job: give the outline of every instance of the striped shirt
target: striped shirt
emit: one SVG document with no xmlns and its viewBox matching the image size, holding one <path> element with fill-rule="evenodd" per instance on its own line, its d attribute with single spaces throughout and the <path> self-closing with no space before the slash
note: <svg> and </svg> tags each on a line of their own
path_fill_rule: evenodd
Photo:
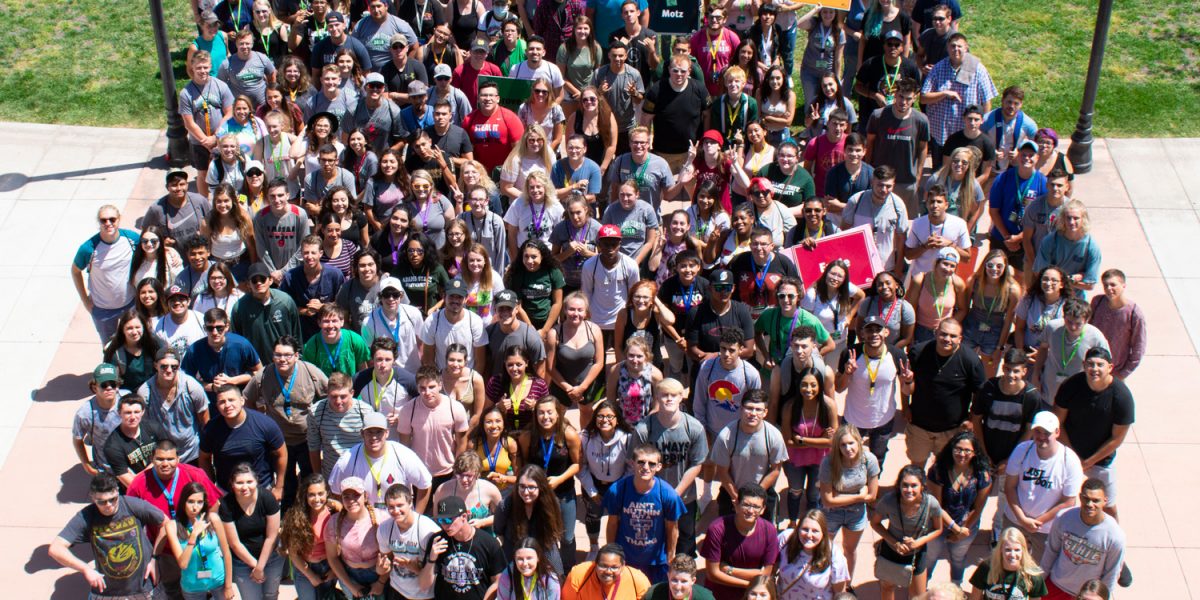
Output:
<svg viewBox="0 0 1200 600">
<path fill-rule="evenodd" d="M 307 444 L 310 452 L 320 451 L 322 456 L 322 473 L 328 477 L 333 467 L 343 453 L 362 442 L 361 433 L 366 415 L 373 412 L 371 406 L 361 400 L 355 399 L 347 411 L 339 413 L 330 407 L 328 399 L 323 399 L 317 403 L 308 418 L 307 433 Z"/>
<path fill-rule="evenodd" d="M 977 63 L 974 77 L 968 85 L 958 81 L 958 70 L 950 64 L 949 58 L 945 58 L 937 63 L 926 78 L 920 93 L 955 91 L 962 100 L 958 101 L 948 98 L 938 102 L 924 106 L 924 111 L 929 120 L 931 137 L 939 144 L 943 144 L 950 135 L 962 128 L 962 112 L 965 107 L 971 105 L 982 106 L 999 95 L 988 71 L 982 63 Z"/>
</svg>

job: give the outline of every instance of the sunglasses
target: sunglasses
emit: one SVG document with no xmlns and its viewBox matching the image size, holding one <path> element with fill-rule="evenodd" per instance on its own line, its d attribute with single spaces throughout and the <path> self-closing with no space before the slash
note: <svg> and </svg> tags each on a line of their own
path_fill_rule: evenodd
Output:
<svg viewBox="0 0 1200 600">
<path fill-rule="evenodd" d="M 179 364 L 162 364 L 158 366 L 159 370 L 166 372 L 171 372 L 175 371 L 179 369 Z"/>
<path fill-rule="evenodd" d="M 221 333 L 226 332 L 227 326 L 223 325 L 206 325 L 203 329 L 207 332 L 214 333 Z"/>
<path fill-rule="evenodd" d="M 109 381 L 98 384 L 99 389 L 116 389 L 119 385 L 113 381 Z"/>
<path fill-rule="evenodd" d="M 393 300 L 402 298 L 400 292 L 390 291 L 379 294 L 382 299 L 386 299 Z"/>
<path fill-rule="evenodd" d="M 144 244 L 151 246 L 157 246 L 160 242 L 159 238 L 151 238 L 143 237 L 141 241 Z"/>
<path fill-rule="evenodd" d="M 267 282 L 269 278 L 264 276 L 257 276 L 250 279 L 251 284 L 262 284 Z"/>
<path fill-rule="evenodd" d="M 113 224 L 117 222 L 119 218 L 117 217 L 109 217 L 105 218 L 101 217 L 103 218 L 98 218 L 99 223 L 104 224 Z"/>
<path fill-rule="evenodd" d="M 721 293 L 730 293 L 733 289 L 733 285 L 713 285 L 712 288 L 714 292 Z"/>
<path fill-rule="evenodd" d="M 447 526 L 453 523 L 458 517 L 437 517 L 436 522 L 441 526 Z"/>
</svg>

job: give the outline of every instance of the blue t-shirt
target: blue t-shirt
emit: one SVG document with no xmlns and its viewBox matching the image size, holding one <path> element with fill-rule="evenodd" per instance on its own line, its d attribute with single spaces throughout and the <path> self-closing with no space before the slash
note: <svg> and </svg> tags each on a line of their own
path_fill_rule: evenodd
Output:
<svg viewBox="0 0 1200 600">
<path fill-rule="evenodd" d="M 257 476 L 261 487 L 271 487 L 274 483 L 274 469 L 270 454 L 285 444 L 280 427 L 270 417 L 253 410 L 245 410 L 246 420 L 236 429 L 229 426 L 224 418 L 218 416 L 209 421 L 202 432 L 200 448 L 202 452 L 212 455 L 217 485 L 227 491 L 230 486 L 229 479 L 234 466 L 242 462 L 249 462 Z"/>
<path fill-rule="evenodd" d="M 229 331 L 226 335 L 226 342 L 219 352 L 212 349 L 206 338 L 193 343 L 181 364 L 182 370 L 204 383 L 211 383 L 216 375 L 220 373 L 230 376 L 250 374 L 255 366 L 261 363 L 261 359 L 251 343 L 245 338 Z M 214 394 L 209 393 L 210 399 L 215 398 Z"/>
<path fill-rule="evenodd" d="M 286 272 L 279 287 L 292 298 L 298 308 L 303 308 L 312 299 L 317 299 L 325 303 L 334 302 L 337 294 L 345 280 L 343 273 L 339 269 L 326 266 L 322 267 L 322 273 L 315 282 L 309 283 L 302 264 Z M 319 326 L 316 316 L 300 316 L 302 339 L 307 339 L 318 332 Z"/>
<path fill-rule="evenodd" d="M 602 186 L 602 174 L 598 164 L 584 156 L 582 165 L 577 169 L 571 171 L 567 159 L 558 160 L 553 166 L 550 174 L 551 180 L 557 190 L 566 187 L 567 181 L 574 182 L 588 180 L 587 194 L 600 194 Z"/>
<path fill-rule="evenodd" d="M 617 541 L 625 551 L 627 564 L 637 568 L 667 564 L 666 545 L 666 521 L 677 522 L 685 512 L 684 504 L 673 488 L 657 477 L 652 489 L 645 494 L 639 494 L 634 485 L 634 475 L 626 475 L 611 485 L 605 495 L 603 502 L 606 514 L 620 516 Z"/>
<path fill-rule="evenodd" d="M 989 209 L 997 209 L 1009 234 L 1014 235 L 1023 232 L 1021 221 L 1026 208 L 1033 200 L 1047 192 L 1047 181 L 1045 175 L 1035 170 L 1031 179 L 1019 179 L 1017 167 L 1012 167 L 1000 174 L 994 182 L 991 188 L 989 202 Z M 995 239 L 1000 239 L 999 230 L 993 225 L 990 236 Z"/>
</svg>

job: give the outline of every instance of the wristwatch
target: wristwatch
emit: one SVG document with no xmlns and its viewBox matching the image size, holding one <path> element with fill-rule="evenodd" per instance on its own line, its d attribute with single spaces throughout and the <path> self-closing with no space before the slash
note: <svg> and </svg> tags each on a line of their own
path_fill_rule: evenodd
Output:
<svg viewBox="0 0 1200 600">
<path fill-rule="evenodd" d="M 733 577 L 734 569 L 731 565 L 727 564 L 722 564 L 721 569 L 726 575 Z"/>
</svg>

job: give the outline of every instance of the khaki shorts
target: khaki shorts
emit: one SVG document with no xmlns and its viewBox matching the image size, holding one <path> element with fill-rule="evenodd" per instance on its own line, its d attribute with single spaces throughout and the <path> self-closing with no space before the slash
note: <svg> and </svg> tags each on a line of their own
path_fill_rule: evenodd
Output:
<svg viewBox="0 0 1200 600">
<path fill-rule="evenodd" d="M 930 456 L 935 456 L 959 431 L 958 427 L 944 432 L 931 432 L 910 423 L 905 428 L 906 453 L 910 463 L 920 466 L 924 469 Z"/>
</svg>

